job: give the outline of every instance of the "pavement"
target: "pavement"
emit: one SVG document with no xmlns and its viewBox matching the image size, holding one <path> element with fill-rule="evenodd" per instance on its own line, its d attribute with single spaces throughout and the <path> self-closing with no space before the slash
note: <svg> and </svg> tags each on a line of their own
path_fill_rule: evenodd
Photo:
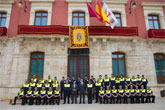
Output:
<svg viewBox="0 0 165 110">
<path fill-rule="evenodd" d="M 157 98 L 156 101 L 156 103 L 142 104 L 100 104 L 96 103 L 90 104 L 68 104 L 52 105 L 33 105 L 31 106 L 27 105 L 21 106 L 23 105 L 10 105 L 9 102 L 3 101 L 0 102 L 0 110 L 165 110 L 165 98 Z M 60 102 L 63 103 L 63 100 Z"/>
</svg>

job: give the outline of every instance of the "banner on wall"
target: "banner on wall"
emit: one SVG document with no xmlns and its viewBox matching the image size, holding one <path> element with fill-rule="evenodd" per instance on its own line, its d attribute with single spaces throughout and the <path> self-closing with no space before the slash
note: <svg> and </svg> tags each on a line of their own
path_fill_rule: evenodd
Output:
<svg viewBox="0 0 165 110">
<path fill-rule="evenodd" d="M 69 48 L 72 49 L 78 49 L 85 48 L 89 48 L 89 37 L 88 30 L 88 26 L 70 26 L 69 29 Z"/>
</svg>

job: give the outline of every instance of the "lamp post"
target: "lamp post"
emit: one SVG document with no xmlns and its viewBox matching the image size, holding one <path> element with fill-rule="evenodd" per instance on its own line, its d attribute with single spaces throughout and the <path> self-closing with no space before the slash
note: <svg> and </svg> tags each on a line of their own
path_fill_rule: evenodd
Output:
<svg viewBox="0 0 165 110">
<path fill-rule="evenodd" d="M 136 4 L 135 0 L 131 0 L 130 2 L 129 11 L 130 15 L 132 12 L 132 8 L 136 8 Z"/>
<path fill-rule="evenodd" d="M 24 7 L 24 12 L 27 12 L 26 8 L 27 10 L 27 7 L 26 0 L 20 0 L 17 4 L 17 6 L 21 8 Z M 24 3 L 23 4 L 23 2 L 24 2 Z"/>
</svg>

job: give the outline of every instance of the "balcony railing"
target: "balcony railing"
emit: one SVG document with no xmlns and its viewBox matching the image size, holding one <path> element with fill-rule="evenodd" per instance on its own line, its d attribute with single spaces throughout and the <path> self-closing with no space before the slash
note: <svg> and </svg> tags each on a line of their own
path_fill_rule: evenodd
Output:
<svg viewBox="0 0 165 110">
<path fill-rule="evenodd" d="M 5 27 L 0 27 L 0 37 L 5 36 L 7 36 L 7 28 Z"/>
<path fill-rule="evenodd" d="M 148 32 L 148 38 L 165 38 L 165 29 L 149 29 Z"/>
</svg>

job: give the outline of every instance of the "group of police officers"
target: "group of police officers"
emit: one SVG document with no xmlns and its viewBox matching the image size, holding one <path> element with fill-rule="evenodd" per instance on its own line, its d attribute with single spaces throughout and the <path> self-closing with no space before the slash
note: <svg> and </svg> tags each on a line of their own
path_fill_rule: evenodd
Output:
<svg viewBox="0 0 165 110">
<path fill-rule="evenodd" d="M 73 76 L 71 80 L 68 76 L 65 80 L 65 77 L 62 77 L 62 80 L 59 82 L 55 76 L 53 81 L 50 75 L 49 75 L 47 80 L 42 79 L 38 80 L 35 76 L 32 77 L 30 83 L 26 81 L 22 86 L 19 91 L 17 96 L 14 98 L 14 102 L 13 105 L 15 105 L 17 99 L 21 99 L 22 101 L 22 105 L 25 105 L 28 101 L 29 105 L 33 105 L 35 101 L 36 106 L 37 105 L 52 104 L 52 105 L 56 104 L 59 105 L 60 103 L 60 99 L 64 99 L 64 103 L 62 104 L 66 104 L 66 98 L 67 100 L 68 98 L 67 103 L 70 104 L 70 95 L 71 97 L 72 105 L 73 103 L 77 104 L 77 97 L 80 96 L 80 101 L 79 103 L 80 105 L 83 99 L 83 104 L 85 104 L 85 96 L 87 93 L 88 99 L 88 104 L 92 104 L 92 100 L 96 100 L 95 104 L 96 103 L 100 102 L 100 104 L 104 103 L 108 104 L 108 103 L 112 104 L 117 103 L 128 103 L 128 99 L 130 99 L 130 104 L 137 103 L 154 103 L 155 101 L 155 97 L 153 94 L 152 90 L 148 87 L 147 86 L 148 81 L 144 76 L 143 74 L 141 78 L 138 74 L 136 78 L 133 75 L 132 78 L 127 77 L 129 76 L 123 77 L 125 76 L 114 77 L 112 73 L 110 79 L 107 74 L 103 79 L 101 74 L 97 80 L 96 80 L 92 75 L 90 80 L 86 75 L 83 80 L 79 77 L 77 81 Z"/>
</svg>

